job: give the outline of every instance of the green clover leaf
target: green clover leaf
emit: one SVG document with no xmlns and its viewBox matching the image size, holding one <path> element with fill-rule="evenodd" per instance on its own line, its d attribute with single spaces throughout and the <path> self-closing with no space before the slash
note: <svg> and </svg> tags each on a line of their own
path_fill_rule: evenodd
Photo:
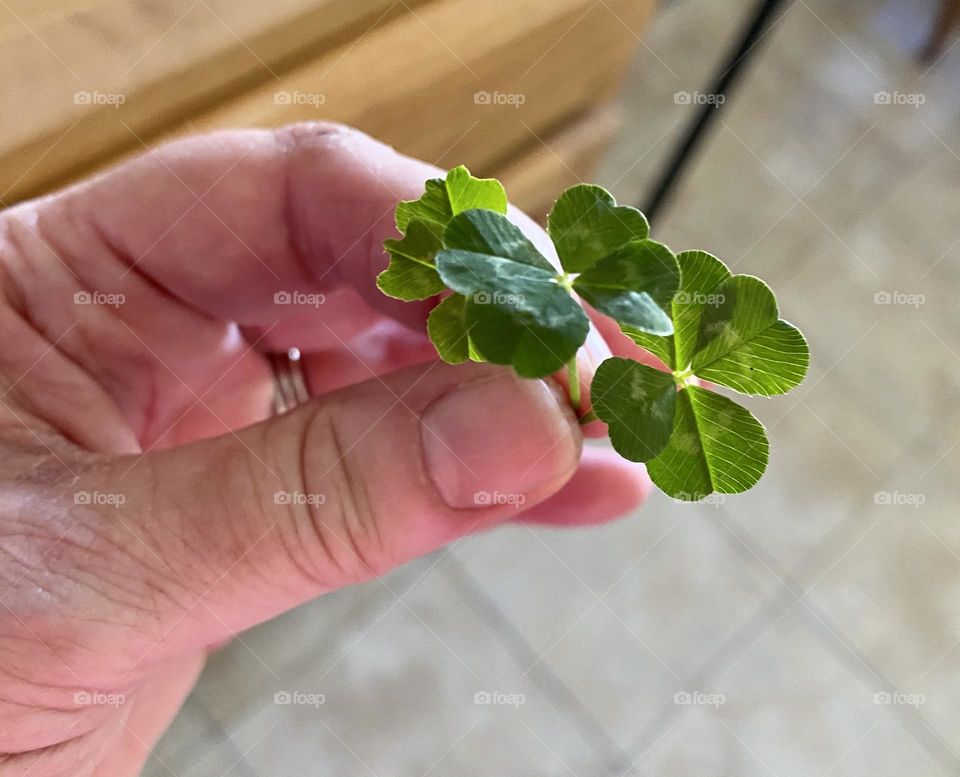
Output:
<svg viewBox="0 0 960 777">
<path fill-rule="evenodd" d="M 502 215 L 486 210 L 469 210 L 453 218 L 444 233 L 445 249 L 437 253 L 437 271 L 447 286 L 465 297 L 465 316 L 471 344 L 482 358 L 495 363 L 511 365 L 523 377 L 541 377 L 556 371 L 573 358 L 587 336 L 589 322 L 582 308 L 559 282 L 556 271 L 516 226 Z"/>
<path fill-rule="evenodd" d="M 629 206 L 618 206 L 611 194 L 600 186 L 581 184 L 566 190 L 556 201 L 548 217 L 548 232 L 555 245 L 563 269 L 569 273 L 587 270 L 628 242 L 648 238 L 649 228 L 646 218 L 640 211 Z"/>
<path fill-rule="evenodd" d="M 680 269 L 672 252 L 664 245 L 648 239 L 629 241 L 602 258 L 572 281 L 572 288 L 595 308 L 634 330 L 657 335 L 670 335 L 673 331 L 673 324 L 666 312 L 677 290 L 680 279 Z"/>
<path fill-rule="evenodd" d="M 801 382 L 807 370 L 809 358 L 807 344 L 799 330 L 779 318 L 778 307 L 773 293 L 763 281 L 752 276 L 736 275 L 717 286 L 713 293 L 714 301 L 701 315 L 699 337 L 691 358 L 690 368 L 700 377 L 745 394 L 768 396 L 786 393 Z"/>
<path fill-rule="evenodd" d="M 763 426 L 749 411 L 724 396 L 697 386 L 689 386 L 677 393 L 673 431 L 667 446 L 658 456 L 647 463 L 648 473 L 655 484 L 669 496 L 687 501 L 698 501 L 713 493 L 740 493 L 752 487 L 762 476 L 768 462 L 768 443 Z"/>
<path fill-rule="evenodd" d="M 594 412 L 609 425 L 611 443 L 615 450 L 628 460 L 643 462 L 653 459 L 666 448 L 673 431 L 677 390 L 672 374 L 624 358 L 614 357 L 606 360 L 599 366 L 591 385 Z"/>
<path fill-rule="evenodd" d="M 461 364 L 470 358 L 469 332 L 466 320 L 466 297 L 455 293 L 442 300 L 428 315 L 427 328 L 428 334 L 442 360 L 452 364 Z"/>
<path fill-rule="evenodd" d="M 471 360 L 511 365 L 521 377 L 544 377 L 566 366 L 569 376 L 577 375 L 576 355 L 588 335 L 589 322 L 577 296 L 617 321 L 624 333 L 664 363 L 664 371 L 621 356 L 608 359 L 599 366 L 591 387 L 593 410 L 580 419 L 598 418 L 607 423 L 613 448 L 628 460 L 644 462 L 654 483 L 676 499 L 699 500 L 714 492 L 737 493 L 758 482 L 768 462 L 768 442 L 762 425 L 750 412 L 732 400 L 698 384 L 697 378 L 744 394 L 771 396 L 784 393 L 802 382 L 810 360 L 806 342 L 797 328 L 780 318 L 774 293 L 757 277 L 732 274 L 723 262 L 702 250 L 677 253 L 649 238 L 646 218 L 636 209 L 618 204 L 604 188 L 578 185 L 561 194 L 550 214 L 548 228 L 562 266 L 560 272 L 506 216 L 507 200 L 498 181 L 475 179 L 461 166 L 442 179 L 430 180 L 421 199 L 399 203 L 395 217 L 403 238 L 385 241 L 392 260 L 377 282 L 385 294 L 413 301 L 452 291 L 431 311 L 426 329 L 442 360 L 456 365 Z M 570 400 L 579 413 L 579 382 L 570 381 Z"/>
<path fill-rule="evenodd" d="M 713 492 L 736 493 L 755 485 L 766 467 L 768 447 L 763 427 L 751 413 L 728 398 L 691 383 L 695 376 L 746 394 L 768 396 L 784 393 L 802 382 L 810 356 L 801 332 L 780 318 L 776 299 L 768 286 L 754 276 L 732 275 L 719 258 L 694 250 L 676 255 L 681 274 L 679 289 L 670 304 L 674 331 L 671 336 L 654 336 L 627 323 L 621 327 L 634 341 L 659 357 L 672 372 L 657 380 L 649 375 L 652 368 L 624 360 L 610 359 L 600 366 L 591 389 L 596 415 L 609 425 L 612 444 L 627 459 L 647 462 L 649 475 L 662 491 L 682 499 L 701 499 Z M 676 396 L 672 403 L 665 398 L 667 380 Z M 671 421 L 664 421 L 663 410 L 673 408 Z"/>
<path fill-rule="evenodd" d="M 450 220 L 459 213 L 472 208 L 484 208 L 505 214 L 507 210 L 507 198 L 501 183 L 494 179 L 481 179 L 473 177 L 463 165 L 449 171 L 445 179 L 431 179 L 426 182 L 424 194 L 417 200 L 400 202 L 395 212 L 396 224 L 404 238 L 386 240 L 384 246 L 390 257 L 390 265 L 377 278 L 377 286 L 389 296 L 407 301 L 426 299 L 441 292 L 446 288 L 436 272 L 435 255 L 443 246 L 443 233 Z"/>
<path fill-rule="evenodd" d="M 446 287 L 435 270 L 435 255 L 442 247 L 442 240 L 422 221 L 413 221 L 408 224 L 407 233 L 402 239 L 389 239 L 384 242 L 384 246 L 391 256 L 389 267 L 378 275 L 377 286 L 386 294 L 394 298 L 410 301 L 426 299 L 443 291 Z"/>
<path fill-rule="evenodd" d="M 399 202 L 396 211 L 396 225 L 401 233 L 406 233 L 409 223 L 415 220 L 424 222 L 439 238 L 453 217 L 464 211 L 472 209 L 487 209 L 503 214 L 507 212 L 507 196 L 501 183 L 495 179 L 481 179 L 473 177 L 464 165 L 450 170 L 445 179 L 431 179 L 426 182 L 424 194 L 417 200 Z"/>
</svg>

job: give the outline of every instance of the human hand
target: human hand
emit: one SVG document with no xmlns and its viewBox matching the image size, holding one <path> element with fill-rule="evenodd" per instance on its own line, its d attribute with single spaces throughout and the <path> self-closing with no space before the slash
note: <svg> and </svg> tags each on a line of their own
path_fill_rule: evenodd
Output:
<svg viewBox="0 0 960 777">
<path fill-rule="evenodd" d="M 454 367 L 438 362 L 422 328 L 429 306 L 387 300 L 374 286 L 397 200 L 415 198 L 436 171 L 341 126 L 311 124 L 270 131 L 229 132 L 177 142 L 57 194 L 0 213 L 0 768 L 2 775 L 135 775 L 195 681 L 210 646 L 319 594 L 374 576 L 469 533 L 511 520 L 572 524 L 603 521 L 637 506 L 648 489 L 639 469 L 598 448 L 581 449 L 581 430 L 557 382 L 518 380 L 510 370 L 482 363 Z M 272 380 L 265 353 L 300 348 L 312 400 L 286 415 L 270 419 Z M 546 253 L 552 249 L 542 232 L 520 213 L 513 216 Z M 602 337 L 589 340 L 595 363 L 605 356 Z M 589 384 L 590 353 L 584 354 L 583 379 Z M 303 304 L 277 304 L 296 295 Z"/>
</svg>

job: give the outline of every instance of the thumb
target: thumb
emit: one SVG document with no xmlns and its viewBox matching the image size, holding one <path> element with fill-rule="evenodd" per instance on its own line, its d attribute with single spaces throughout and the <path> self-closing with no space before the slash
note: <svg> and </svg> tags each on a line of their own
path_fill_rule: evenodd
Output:
<svg viewBox="0 0 960 777">
<path fill-rule="evenodd" d="M 509 370 L 484 364 L 452 366 L 435 363 L 414 367 L 313 400 L 290 413 L 225 436 L 149 454 L 139 459 L 116 459 L 97 475 L 103 490 L 125 493 L 118 523 L 141 542 L 122 541 L 125 548 L 143 547 L 145 584 L 155 616 L 149 625 L 152 639 L 176 650 L 221 639 L 327 591 L 376 576 L 472 531 L 509 518 L 552 495 L 573 475 L 582 441 L 575 415 L 547 381 L 519 379 Z"/>
</svg>

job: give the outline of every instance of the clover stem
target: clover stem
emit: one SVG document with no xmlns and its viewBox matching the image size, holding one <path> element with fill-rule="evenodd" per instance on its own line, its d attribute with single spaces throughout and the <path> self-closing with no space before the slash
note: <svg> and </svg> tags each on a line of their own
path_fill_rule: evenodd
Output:
<svg viewBox="0 0 960 777">
<path fill-rule="evenodd" d="M 586 413 L 579 418 L 580 425 L 585 425 L 593 421 L 599 420 L 599 416 L 592 409 Z"/>
<path fill-rule="evenodd" d="M 581 396 L 578 365 L 576 354 L 567 362 L 567 370 L 569 387 L 568 387 L 571 403 L 575 412 L 579 416 L 581 404 Z"/>
<path fill-rule="evenodd" d="M 674 371 L 673 374 L 675 382 L 678 388 L 684 388 L 688 383 L 690 378 L 694 377 L 694 372 L 692 368 L 681 371 Z"/>
<path fill-rule="evenodd" d="M 573 294 L 573 286 L 574 276 L 568 273 L 564 272 L 556 276 L 557 283 L 569 293 Z"/>
</svg>

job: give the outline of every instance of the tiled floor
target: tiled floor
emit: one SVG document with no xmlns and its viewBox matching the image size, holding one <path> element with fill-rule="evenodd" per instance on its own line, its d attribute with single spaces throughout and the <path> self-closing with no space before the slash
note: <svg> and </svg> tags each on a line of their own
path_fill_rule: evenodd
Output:
<svg viewBox="0 0 960 777">
<path fill-rule="evenodd" d="M 753 492 L 712 505 L 683 507 L 655 497 L 644 511 L 615 525 L 572 533 L 514 528 L 472 539 L 376 582 L 329 596 L 252 632 L 214 656 L 197 690 L 146 770 L 152 776 L 493 775 L 804 777 L 960 774 L 960 525 L 956 484 L 960 461 L 960 43 L 928 72 L 910 60 L 929 23 L 934 0 L 794 0 L 776 24 L 654 233 L 676 248 L 709 247 L 742 272 L 755 272 L 771 282 L 812 342 L 813 364 L 805 385 L 787 398 L 752 405 L 769 427 L 774 453 L 769 472 Z M 623 201 L 640 202 L 692 108 L 673 102 L 676 91 L 703 91 L 736 25 L 752 4 L 731 0 L 679 0 L 664 6 L 639 52 L 626 92 L 627 126 L 599 176 Z M 922 106 L 876 104 L 876 92 L 924 95 Z M 323 704 L 276 704 L 275 693 L 323 694 Z M 924 295 L 918 306 L 874 303 L 881 292 Z"/>
</svg>

